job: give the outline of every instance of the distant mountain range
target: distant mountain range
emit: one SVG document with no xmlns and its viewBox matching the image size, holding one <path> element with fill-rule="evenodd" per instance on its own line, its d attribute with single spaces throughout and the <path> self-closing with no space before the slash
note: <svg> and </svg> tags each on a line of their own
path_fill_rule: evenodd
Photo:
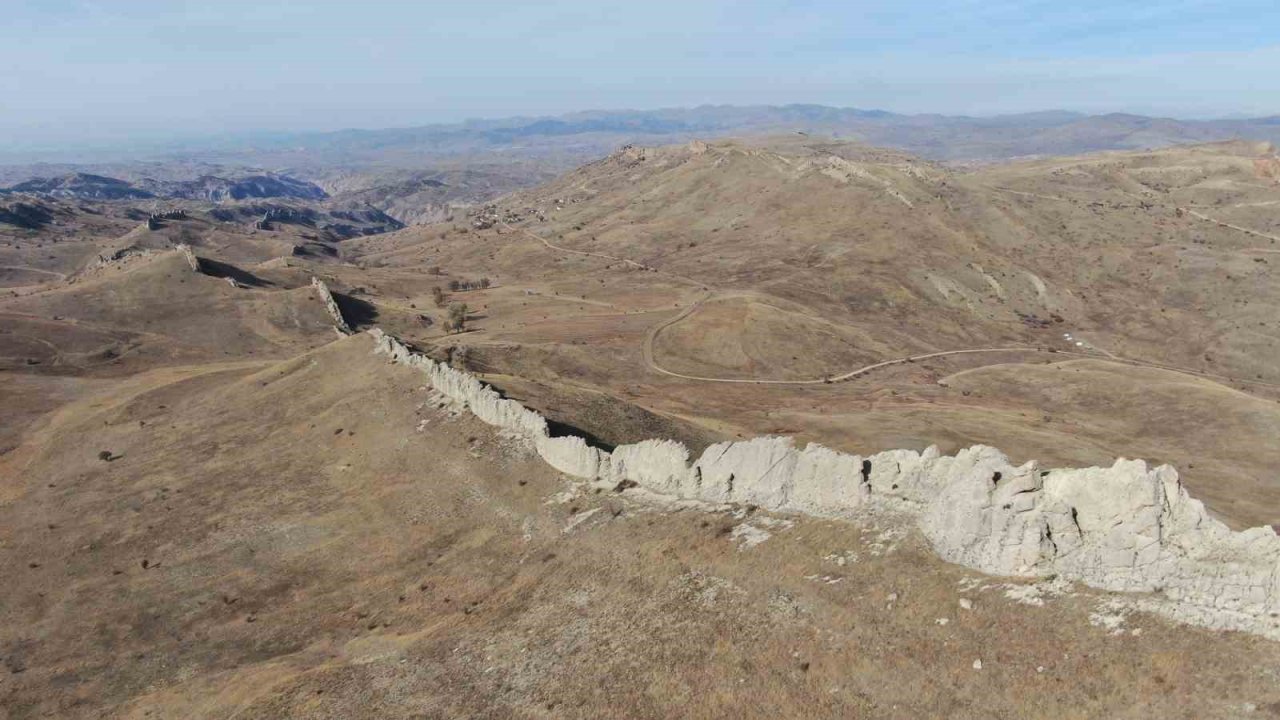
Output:
<svg viewBox="0 0 1280 720">
<path fill-rule="evenodd" d="M 372 167 L 408 169 L 439 168 L 446 162 L 510 164 L 535 161 L 541 170 L 564 170 L 629 143 L 661 145 L 689 139 L 800 132 L 825 135 L 903 150 L 935 161 L 984 162 L 1026 156 L 1077 154 L 1102 150 L 1143 149 L 1238 138 L 1280 142 L 1280 116 L 1236 119 L 1185 120 L 1118 113 L 1099 115 L 1054 111 L 983 117 L 930 114 L 908 115 L 884 111 L 796 103 L 782 106 L 706 106 L 650 110 L 587 111 L 551 117 L 519 117 L 383 129 L 353 129 L 330 132 L 254 133 L 161 144 L 140 139 L 135 146 L 121 145 L 93 150 L 26 151 L 21 148 L 0 148 L 0 164 L 16 165 L 43 162 L 83 165 L 105 162 L 178 161 L 279 168 Z"/>
<path fill-rule="evenodd" d="M 956 164 L 982 164 L 1023 157 L 1070 155 L 1099 151 L 1155 149 L 1174 145 L 1240 139 L 1280 143 L 1280 116 L 1246 119 L 1184 120 L 1125 114 L 1087 115 L 1060 110 L 990 117 L 898 114 L 886 111 L 809 105 L 778 106 L 708 106 L 655 110 L 590 111 L 551 117 L 523 117 L 376 130 L 264 134 L 190 142 L 163 150 L 139 150 L 121 161 L 95 162 L 87 155 L 72 161 L 3 165 L 4 152 L 0 156 L 0 192 L 83 200 L 181 199 L 214 202 L 279 198 L 306 201 L 337 201 L 375 208 L 406 224 L 439 222 L 451 216 L 454 207 L 472 205 L 542 181 L 631 144 L 651 146 L 736 136 L 813 135 L 897 149 L 927 159 Z"/>
<path fill-rule="evenodd" d="M 1280 142 L 1280 116 L 1245 119 L 1185 120 L 1125 114 L 1087 115 L 1061 110 L 989 117 L 898 114 L 886 111 L 809 105 L 778 106 L 709 106 L 643 111 L 630 110 L 581 112 L 555 117 L 523 117 L 404 128 L 271 135 L 186 150 L 182 157 L 229 163 L 256 163 L 269 166 L 339 165 L 376 165 L 406 167 L 447 158 L 532 159 L 569 168 L 588 157 L 600 156 L 625 143 L 666 144 L 690 139 L 797 132 L 826 135 L 898 149 L 934 160 L 962 162 L 993 161 L 1024 156 L 1059 155 L 1108 150 L 1146 149 L 1238 138 Z"/>
</svg>

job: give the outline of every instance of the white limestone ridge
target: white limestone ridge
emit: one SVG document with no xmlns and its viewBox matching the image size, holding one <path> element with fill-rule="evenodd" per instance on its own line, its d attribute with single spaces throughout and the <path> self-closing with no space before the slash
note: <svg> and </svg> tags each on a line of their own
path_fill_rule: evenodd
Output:
<svg viewBox="0 0 1280 720">
<path fill-rule="evenodd" d="M 174 247 L 184 256 L 192 271 L 196 272 L 200 272 L 200 265 L 199 260 L 194 254 L 189 245 L 183 244 L 179 244 Z"/>
<path fill-rule="evenodd" d="M 325 306 L 327 311 L 334 321 L 336 329 L 343 334 L 352 334 L 352 330 L 343 317 L 339 308 L 332 294 L 325 283 L 317 277 L 312 276 L 312 284 Z"/>
<path fill-rule="evenodd" d="M 545 461 L 564 474 L 610 484 L 629 481 L 651 492 L 708 502 L 752 504 L 765 509 L 827 517 L 845 517 L 870 510 L 890 509 L 910 514 L 939 557 L 993 575 L 1035 578 L 1057 576 L 1103 590 L 1149 593 L 1149 607 L 1184 621 L 1213 628 L 1243 630 L 1280 640 L 1280 538 L 1269 526 L 1234 532 L 1207 513 L 1202 503 L 1188 496 L 1173 468 L 1120 458 L 1110 468 L 1042 469 L 1033 461 L 1014 467 L 1000 450 L 978 445 L 944 457 L 935 446 L 922 451 L 891 450 L 864 457 L 841 453 L 816 444 L 796 449 L 791 438 L 773 436 L 711 445 L 691 464 L 687 447 L 671 440 L 649 440 L 603 452 L 577 437 L 550 437 L 546 418 L 499 394 L 473 376 L 414 352 L 392 337 L 373 328 L 377 352 L 425 373 L 432 388 L 465 406 L 480 420 L 526 437 Z"/>
</svg>

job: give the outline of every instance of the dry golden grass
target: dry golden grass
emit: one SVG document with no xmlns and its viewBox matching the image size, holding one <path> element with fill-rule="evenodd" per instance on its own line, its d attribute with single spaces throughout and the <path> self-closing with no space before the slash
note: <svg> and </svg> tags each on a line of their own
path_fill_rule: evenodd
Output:
<svg viewBox="0 0 1280 720">
<path fill-rule="evenodd" d="M 1174 626 L 1153 618 L 1132 615 L 1119 636 L 1089 623 L 1099 597 L 1083 591 L 1032 608 L 1005 598 L 997 582 L 937 561 L 919 538 L 890 524 L 793 519 L 790 527 L 757 516 L 688 510 L 672 512 L 611 492 L 556 496 L 570 486 L 537 459 L 466 416 L 451 418 L 427 399 L 414 372 L 372 358 L 369 339 L 357 336 L 287 362 L 153 371 L 75 402 L 36 429 L 3 468 L 10 497 L 0 508 L 0 562 L 10 582 L 0 589 L 0 648 L 9 668 L 1 691 L 7 717 L 582 717 L 1233 717 L 1245 706 L 1277 702 L 1274 643 Z M 772 538 L 743 549 L 729 531 L 743 522 L 771 528 Z M 118 460 L 98 461 L 98 448 L 112 449 Z"/>
<path fill-rule="evenodd" d="M 376 324 L 489 379 L 512 396 L 610 444 L 673 436 L 698 449 L 715 440 L 776 432 L 854 452 L 985 443 L 1051 465 L 1108 463 L 1119 454 L 1175 463 L 1196 495 L 1235 526 L 1272 522 L 1280 508 L 1276 479 L 1278 296 L 1267 238 L 1189 214 L 1274 234 L 1277 186 L 1254 172 L 1257 148 L 1229 145 L 1025 162 L 960 173 L 884 150 L 797 138 L 650 151 L 643 162 L 619 155 L 503 201 L 504 209 L 540 208 L 548 218 L 471 231 L 460 221 L 340 243 L 340 259 L 282 258 L 301 238 L 192 221 L 198 253 L 261 279 L 249 289 L 190 272 L 178 256 L 162 253 L 75 275 L 103 248 L 171 246 L 182 227 L 121 238 L 110 215 L 42 261 L 35 237 L 0 246 L 9 282 L 38 282 L 0 299 L 0 572 L 13 580 L 0 589 L 0 717 L 1182 717 L 1280 714 L 1274 643 L 1130 616 L 1118 635 L 1090 623 L 1103 597 L 1084 591 L 1028 607 L 1005 597 L 998 582 L 937 561 L 918 537 L 886 524 L 787 519 L 764 544 L 742 550 L 731 531 L 760 517 L 691 510 L 668 512 L 612 492 L 556 498 L 570 486 L 541 462 L 468 418 L 449 418 L 409 372 L 370 357 L 368 338 L 335 339 L 308 279 L 324 276 L 361 327 Z M 1028 348 L 897 363 L 839 383 L 792 386 L 691 381 L 654 370 L 739 380 L 813 378 L 939 349 Z M 490 289 L 446 293 L 471 309 L 467 333 L 446 334 L 432 288 L 483 277 Z"/>
</svg>

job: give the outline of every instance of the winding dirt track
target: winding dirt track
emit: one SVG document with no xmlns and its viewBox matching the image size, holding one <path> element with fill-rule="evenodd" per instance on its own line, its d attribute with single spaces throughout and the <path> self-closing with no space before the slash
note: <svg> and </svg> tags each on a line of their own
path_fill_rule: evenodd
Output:
<svg viewBox="0 0 1280 720">
<path fill-rule="evenodd" d="M 24 266 L 6 265 L 0 265 L 0 270 L 10 270 L 31 272 L 55 276 L 60 279 L 66 279 L 67 275 L 64 273 L 37 268 Z"/>
<path fill-rule="evenodd" d="M 658 364 L 653 347 L 657 336 L 665 329 L 686 318 L 715 296 L 717 292 L 704 282 L 658 269 L 626 258 L 558 246 L 526 228 L 515 228 L 504 222 L 499 222 L 504 228 L 520 232 L 553 251 L 625 263 L 634 267 L 690 283 L 706 290 L 706 294 L 674 316 L 657 323 L 647 331 L 642 344 L 642 357 L 647 368 L 654 372 L 679 379 L 726 384 L 798 386 L 828 384 L 850 380 L 881 368 L 941 357 L 974 354 L 1009 353 L 1044 353 L 1170 371 L 1213 380 L 1268 387 L 1280 388 L 1280 383 L 1239 378 L 1122 357 L 1100 349 L 1099 354 L 1083 353 L 1031 346 L 989 347 L 939 351 L 878 362 L 840 374 L 821 378 L 797 380 L 725 378 L 690 375 L 669 370 Z M 1057 200 L 1065 199 L 1045 196 Z M 1246 230 L 1252 234 L 1262 234 Z"/>
<path fill-rule="evenodd" d="M 1280 242 L 1280 236 L 1273 235 L 1222 221 L 1203 214 L 1197 211 L 1186 208 L 1179 208 L 1188 214 L 1203 221 L 1212 223 L 1219 226 L 1235 230 L 1252 236 L 1270 240 L 1273 242 Z"/>
</svg>

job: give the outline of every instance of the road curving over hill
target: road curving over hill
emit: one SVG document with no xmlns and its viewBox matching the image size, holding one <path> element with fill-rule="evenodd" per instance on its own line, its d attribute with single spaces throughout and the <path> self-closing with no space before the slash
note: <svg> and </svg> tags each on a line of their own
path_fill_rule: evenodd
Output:
<svg viewBox="0 0 1280 720">
<path fill-rule="evenodd" d="M 1229 376 L 1123 357 L 1101 349 L 1096 353 L 1083 353 L 1038 346 L 999 346 L 946 350 L 886 360 L 857 368 L 843 373 L 813 379 L 758 379 L 699 376 L 669 370 L 658 363 L 654 349 L 655 340 L 662 331 L 687 318 L 707 302 L 723 295 L 707 283 L 653 267 L 630 259 L 596 252 L 577 250 L 553 244 L 540 235 L 522 227 L 514 227 L 504 222 L 499 222 L 505 229 L 518 232 L 535 240 L 551 251 L 603 259 L 624 264 L 692 284 L 704 290 L 706 294 L 671 317 L 657 323 L 648 330 L 642 343 L 642 359 L 649 371 L 679 379 L 710 383 L 750 385 L 800 386 L 830 384 L 854 379 L 878 369 L 930 359 L 950 356 L 1003 353 L 1044 353 L 1176 372 L 1216 381 L 1263 387 L 1280 388 L 1280 383 Z M 1242 228 L 1231 227 L 1257 235 L 1266 235 Z M 1211 222 L 1219 222 L 1208 218 L 1201 218 Z M 1018 194 L 1029 194 L 1009 190 Z M 1067 200 L 1054 197 L 1050 199 Z"/>
<path fill-rule="evenodd" d="M 688 317 L 713 295 L 709 294 L 693 303 L 676 315 L 653 326 L 646 335 L 643 344 L 643 357 L 646 367 L 654 372 L 676 378 L 704 382 L 755 385 L 818 385 L 848 381 L 882 368 L 942 357 L 977 354 L 1016 353 L 1050 354 L 1181 373 L 1219 382 L 1229 382 L 1263 387 L 1280 388 L 1280 383 L 1233 377 L 1122 357 L 1100 349 L 1099 354 L 1077 352 L 1037 346 L 1010 346 L 973 348 L 939 351 L 886 360 L 861 367 L 844 373 L 813 379 L 762 379 L 730 378 L 699 376 L 676 372 L 663 367 L 657 362 L 653 346 L 661 331 Z"/>
</svg>

